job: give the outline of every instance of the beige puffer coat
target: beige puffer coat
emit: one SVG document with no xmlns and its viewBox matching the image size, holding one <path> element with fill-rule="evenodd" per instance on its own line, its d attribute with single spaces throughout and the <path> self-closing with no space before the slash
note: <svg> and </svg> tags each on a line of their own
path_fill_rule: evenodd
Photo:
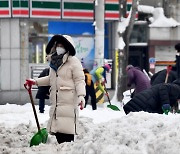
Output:
<svg viewBox="0 0 180 154">
<path fill-rule="evenodd" d="M 50 99 L 51 105 L 49 113 L 50 117 L 49 122 L 48 120 L 47 130 L 52 134 L 57 132 L 69 134 L 75 134 L 77 133 L 78 117 L 78 111 L 79 109 L 78 104 L 81 102 L 78 102 L 78 96 L 85 96 L 86 93 L 85 88 L 85 79 L 82 66 L 79 60 L 74 56 L 69 56 L 66 54 L 63 58 L 63 63 L 58 69 L 56 73 L 51 67 L 50 70 L 49 76 L 44 77 L 36 79 L 38 87 L 39 86 L 51 85 L 50 92 Z"/>
</svg>

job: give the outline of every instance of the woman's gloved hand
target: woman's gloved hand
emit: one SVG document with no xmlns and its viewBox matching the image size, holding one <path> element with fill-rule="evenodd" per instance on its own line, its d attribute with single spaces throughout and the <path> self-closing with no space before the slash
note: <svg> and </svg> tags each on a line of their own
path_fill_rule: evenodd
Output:
<svg viewBox="0 0 180 154">
<path fill-rule="evenodd" d="M 78 100 L 80 107 L 81 111 L 83 108 L 84 110 L 85 102 L 84 96 L 78 96 Z"/>
<path fill-rule="evenodd" d="M 25 85 L 32 86 L 32 85 L 36 85 L 36 80 L 32 79 L 26 79 Z"/>
</svg>

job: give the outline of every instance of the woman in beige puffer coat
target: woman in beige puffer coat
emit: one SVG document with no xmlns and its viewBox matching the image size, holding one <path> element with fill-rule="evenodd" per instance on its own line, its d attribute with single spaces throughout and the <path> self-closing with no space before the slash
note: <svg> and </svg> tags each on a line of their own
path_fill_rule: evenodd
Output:
<svg viewBox="0 0 180 154">
<path fill-rule="evenodd" d="M 75 56 L 75 50 L 73 44 L 72 37 L 65 35 L 54 35 L 46 47 L 46 52 L 50 61 L 50 71 L 49 76 L 39 78 L 35 81 L 38 86 L 44 86 L 51 85 L 50 92 L 50 101 L 51 105 L 49 113 L 50 118 L 48 122 L 47 129 L 50 133 L 56 136 L 58 143 L 69 142 L 74 141 L 74 134 L 77 134 L 78 116 L 78 110 L 79 110 L 78 106 L 81 102 L 83 107 L 85 103 L 84 98 L 86 94 L 85 89 L 85 78 L 82 66 L 79 60 Z"/>
</svg>

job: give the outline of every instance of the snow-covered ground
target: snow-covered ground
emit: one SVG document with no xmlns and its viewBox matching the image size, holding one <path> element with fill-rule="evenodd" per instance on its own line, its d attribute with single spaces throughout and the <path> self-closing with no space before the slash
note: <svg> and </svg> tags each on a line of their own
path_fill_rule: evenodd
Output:
<svg viewBox="0 0 180 154">
<path fill-rule="evenodd" d="M 49 135 L 47 144 L 41 144 L 38 146 L 29 147 L 29 143 L 32 137 L 37 130 L 32 108 L 30 103 L 23 105 L 8 104 L 0 106 L 0 153 L 5 154 L 69 154 L 176 154 L 180 152 L 180 114 L 174 114 L 164 115 L 145 113 L 146 112 L 132 113 L 126 116 L 119 102 L 110 102 L 114 105 L 117 105 L 122 111 L 114 111 L 106 107 L 108 103 L 102 104 L 98 104 L 98 109 L 94 112 L 89 104 L 84 110 L 80 110 L 80 117 L 79 134 L 75 138 L 75 142 L 58 144 L 54 136 Z M 45 113 L 43 114 L 37 112 L 41 128 L 46 127 L 48 118 L 49 106 L 45 106 Z M 38 111 L 38 106 L 36 106 L 36 110 Z"/>
</svg>

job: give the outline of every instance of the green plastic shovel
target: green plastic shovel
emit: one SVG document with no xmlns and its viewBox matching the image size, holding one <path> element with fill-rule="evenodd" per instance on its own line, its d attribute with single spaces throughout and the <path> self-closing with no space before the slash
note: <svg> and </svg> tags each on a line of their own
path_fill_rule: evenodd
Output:
<svg viewBox="0 0 180 154">
<path fill-rule="evenodd" d="M 40 145 L 38 144 L 42 143 L 46 143 L 47 142 L 48 134 L 46 128 L 42 128 L 44 129 L 40 129 L 32 138 L 30 142 L 30 146 Z"/>
<path fill-rule="evenodd" d="M 30 146 L 35 146 L 40 144 L 41 143 L 46 143 L 47 141 L 48 136 L 48 132 L 47 132 L 46 128 L 40 129 L 39 121 L 38 120 L 36 111 L 33 99 L 31 90 L 32 84 L 31 84 L 28 82 L 27 81 L 24 85 L 24 86 L 27 90 L 29 94 L 33 110 L 37 126 L 38 130 L 38 131 L 32 138 L 30 142 Z M 27 87 L 28 84 L 28 89 Z"/>
<path fill-rule="evenodd" d="M 107 97 L 109 102 L 109 105 L 106 106 L 111 109 L 116 111 L 120 111 L 120 109 L 116 106 L 111 104 L 108 92 L 107 91 L 105 84 L 104 83 L 104 87 L 106 94 Z"/>
</svg>

